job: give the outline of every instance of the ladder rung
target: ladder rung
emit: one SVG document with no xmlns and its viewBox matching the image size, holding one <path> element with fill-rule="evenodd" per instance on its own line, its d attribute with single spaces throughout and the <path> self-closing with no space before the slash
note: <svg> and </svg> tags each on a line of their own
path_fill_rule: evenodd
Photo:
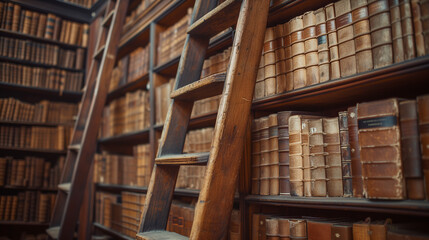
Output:
<svg viewBox="0 0 429 240">
<path fill-rule="evenodd" d="M 54 226 L 56 227 L 51 227 L 47 229 L 46 228 L 46 232 L 50 237 L 50 238 L 54 239 L 58 239 L 59 232 L 60 230 L 60 226 Z"/>
<path fill-rule="evenodd" d="M 68 193 L 69 191 L 70 193 L 71 183 L 63 183 L 58 185 L 58 189 L 62 190 L 63 191 Z"/>
<path fill-rule="evenodd" d="M 225 79 L 226 75 L 225 73 L 218 73 L 199 80 L 178 89 L 172 92 L 170 96 L 174 99 L 183 100 L 197 100 L 206 98 L 218 95 L 222 93 Z"/>
<path fill-rule="evenodd" d="M 73 145 L 69 145 L 68 148 L 70 150 L 79 151 L 81 147 L 81 144 L 71 144 Z"/>
<path fill-rule="evenodd" d="M 171 154 L 159 157 L 155 159 L 155 163 L 158 165 L 200 165 L 205 164 L 208 162 L 209 156 L 209 152 L 203 152 L 202 153 L 198 153 L 176 154 Z"/>
<path fill-rule="evenodd" d="M 229 27 L 233 26 L 237 23 L 238 15 L 241 5 L 242 1 L 236 0 L 227 0 L 199 19 L 191 25 L 188 29 L 188 33 L 192 35 L 204 36 L 209 37 L 213 36 Z"/>
<path fill-rule="evenodd" d="M 136 239 L 139 240 L 187 240 L 190 239 L 186 237 L 178 234 L 174 232 L 162 231 L 148 231 L 150 232 L 139 233 L 137 234 Z"/>
<path fill-rule="evenodd" d="M 94 55 L 94 58 L 97 59 L 101 59 L 102 56 L 105 48 L 105 45 L 104 45 L 100 47 Z"/>
<path fill-rule="evenodd" d="M 113 21 L 111 21 L 113 18 L 114 10 L 113 10 L 109 12 L 107 16 L 103 19 L 102 26 L 108 27 L 111 23 Z"/>
</svg>

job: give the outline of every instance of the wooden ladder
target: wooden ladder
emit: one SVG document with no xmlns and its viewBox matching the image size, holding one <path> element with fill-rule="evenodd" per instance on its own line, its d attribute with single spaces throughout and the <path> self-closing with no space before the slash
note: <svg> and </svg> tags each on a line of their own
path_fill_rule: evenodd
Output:
<svg viewBox="0 0 429 240">
<path fill-rule="evenodd" d="M 106 5 L 105 16 L 102 22 L 93 58 L 87 78 L 87 82 L 75 126 L 70 146 L 68 148 L 66 161 L 59 186 L 53 214 L 51 219 L 50 226 L 46 231 L 51 239 L 58 239 L 62 240 L 73 239 L 80 208 L 83 201 L 84 191 L 87 184 L 90 169 L 97 144 L 97 136 L 109 85 L 112 71 L 115 63 L 115 59 L 123 25 L 128 6 L 128 0 L 109 0 Z"/>
<path fill-rule="evenodd" d="M 222 239 L 227 233 L 230 214 L 232 210 L 236 183 L 243 150 L 244 138 L 251 107 L 256 76 L 262 50 L 270 0 L 228 0 L 217 6 L 217 0 L 196 0 L 183 52 L 180 60 L 171 102 L 162 134 L 158 151 L 153 170 L 137 239 L 188 239 L 178 234 L 165 231 L 169 214 L 170 207 L 180 165 L 196 165 L 207 164 L 206 174 L 196 207 L 190 239 Z M 183 148 L 188 125 L 194 101 L 223 93 L 219 108 L 210 152 L 183 154 Z M 199 80 L 210 38 L 225 29 L 235 25 L 236 29 L 229 67 L 226 74 L 213 75 Z"/>
</svg>

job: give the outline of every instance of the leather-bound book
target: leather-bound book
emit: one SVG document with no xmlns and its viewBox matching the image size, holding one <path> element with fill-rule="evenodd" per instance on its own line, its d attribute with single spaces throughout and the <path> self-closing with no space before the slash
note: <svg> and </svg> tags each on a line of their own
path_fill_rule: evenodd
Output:
<svg viewBox="0 0 429 240">
<path fill-rule="evenodd" d="M 264 97 L 276 94 L 276 59 L 275 50 L 277 49 L 277 45 L 275 40 L 274 27 L 266 28 L 263 53 L 264 59 L 264 82 L 265 88 Z"/>
<path fill-rule="evenodd" d="M 290 21 L 283 24 L 283 32 L 284 36 L 283 41 L 284 47 L 285 60 L 284 62 L 285 66 L 285 70 L 286 76 L 285 74 L 286 87 L 286 91 L 290 91 L 294 89 L 293 80 L 293 66 L 291 48 L 291 42 Z"/>
<path fill-rule="evenodd" d="M 251 239 L 254 240 L 266 240 L 266 222 L 267 216 L 262 214 L 253 214 L 252 217 L 252 234 Z"/>
<path fill-rule="evenodd" d="M 289 111 L 285 111 L 277 113 L 278 130 L 279 164 L 279 195 L 290 195 L 290 185 L 289 162 L 289 127 L 288 123 L 291 112 Z"/>
<path fill-rule="evenodd" d="M 401 153 L 401 137 L 399 125 L 399 104 L 397 99 L 393 98 L 384 100 L 362 103 L 357 105 L 358 126 L 360 151 L 362 167 L 363 187 L 364 194 L 367 198 L 374 199 L 404 199 L 406 194 L 404 183 Z"/>
<path fill-rule="evenodd" d="M 429 142 L 429 95 L 425 95 L 417 97 L 418 115 L 420 140 L 422 167 L 425 181 L 425 185 L 426 199 L 429 199 Z"/>
<path fill-rule="evenodd" d="M 286 78 L 285 59 L 284 44 L 284 29 L 282 24 L 274 27 L 275 40 L 277 48 L 275 50 L 275 55 L 276 63 L 275 61 L 276 71 L 276 82 L 277 86 L 276 93 L 281 93 L 286 91 L 287 89 Z"/>
<path fill-rule="evenodd" d="M 260 148 L 261 152 L 260 165 L 260 195 L 269 195 L 270 185 L 269 187 L 270 171 L 270 163 L 269 140 L 269 132 L 268 117 L 264 117 L 260 118 Z"/>
<path fill-rule="evenodd" d="M 320 82 L 319 69 L 318 45 L 316 33 L 316 19 L 315 15 L 313 11 L 308 11 L 303 16 L 303 35 L 305 50 L 306 75 L 306 85 L 308 86 L 316 84 Z"/>
<path fill-rule="evenodd" d="M 279 239 L 282 240 L 290 240 L 290 223 L 288 219 L 280 218 L 278 219 L 279 231 Z"/>
<path fill-rule="evenodd" d="M 18 31 L 19 23 L 20 16 L 21 6 L 17 4 L 15 4 L 14 3 L 13 8 L 12 24 L 11 29 L 13 31 Z"/>
<path fill-rule="evenodd" d="M 50 13 L 47 16 L 46 22 L 46 26 L 44 38 L 51 39 L 53 39 L 53 35 L 55 22 L 55 15 Z"/>
<path fill-rule="evenodd" d="M 340 78 L 340 66 L 339 59 L 338 42 L 336 25 L 335 20 L 335 7 L 333 3 L 332 3 L 325 6 L 326 21 L 326 25 L 328 36 L 328 43 L 330 59 L 330 79 L 336 79 Z"/>
<path fill-rule="evenodd" d="M 340 136 L 341 158 L 342 171 L 343 187 L 343 197 L 351 197 L 353 194 L 352 176 L 351 165 L 352 165 L 351 160 L 351 156 L 349 140 L 348 121 L 348 111 L 339 112 L 339 126 Z"/>
<path fill-rule="evenodd" d="M 400 117 L 401 145 L 401 152 L 403 164 L 403 174 L 404 174 L 407 192 L 407 198 L 410 199 L 420 200 L 425 198 L 424 182 L 423 177 L 421 162 L 420 146 L 418 128 L 417 104 L 415 100 L 407 100 L 405 101 L 401 101 L 399 105 Z"/>
<path fill-rule="evenodd" d="M 402 34 L 403 41 L 404 47 L 404 59 L 407 60 L 412 59 L 416 57 L 416 53 L 414 37 L 413 22 L 411 6 L 410 0 L 401 0 L 400 3 L 401 20 Z"/>
<path fill-rule="evenodd" d="M 389 5 L 387 0 L 368 0 L 368 11 L 370 18 L 371 40 L 372 46 L 372 50 L 374 69 L 382 67 L 387 66 L 393 63 L 392 36 L 391 32 L 390 19 L 390 12 Z"/>
<path fill-rule="evenodd" d="M 4 17 L 2 25 L 2 27 L 8 30 L 11 30 L 12 28 L 13 17 L 14 5 L 13 3 L 9 2 L 10 3 L 5 3 L 5 12 L 3 13 Z"/>
<path fill-rule="evenodd" d="M 266 239 L 269 240 L 279 240 L 279 223 L 278 218 L 267 218 L 266 221 Z"/>
<path fill-rule="evenodd" d="M 301 143 L 302 155 L 303 177 L 303 190 L 304 196 L 308 196 L 307 197 L 311 196 L 311 175 L 310 164 L 309 133 L 309 119 L 301 119 Z"/>
<path fill-rule="evenodd" d="M 32 12 L 28 10 L 25 10 L 25 16 L 23 25 L 23 29 L 22 33 L 27 34 L 29 34 L 31 29 L 32 16 L 33 16 Z"/>
<path fill-rule="evenodd" d="M 392 224 L 390 219 L 386 219 L 385 221 L 379 221 L 371 222 L 370 227 L 370 239 L 373 240 L 386 240 L 387 238 L 386 239 L 388 225 Z"/>
<path fill-rule="evenodd" d="M 393 55 L 393 59 L 395 63 L 404 61 L 404 46 L 402 30 L 400 5 L 400 0 L 389 0 L 390 10 L 391 25 L 392 31 L 392 37 Z"/>
<path fill-rule="evenodd" d="M 268 116 L 269 136 L 269 163 L 270 173 L 269 178 L 270 176 L 269 183 L 270 187 L 269 194 L 272 195 L 279 195 L 279 149 L 278 136 L 279 138 L 278 127 L 277 114 L 272 114 Z"/>
<path fill-rule="evenodd" d="M 423 33 L 423 24 L 422 19 L 423 15 L 421 11 L 422 10 L 421 1 L 422 0 L 411 0 L 411 5 L 413 21 L 414 36 L 415 40 L 416 54 L 419 58 L 419 56 L 424 56 L 426 53 L 425 45 L 425 41 Z"/>
<path fill-rule="evenodd" d="M 358 73 L 365 72 L 373 69 L 372 53 L 371 48 L 370 24 L 369 22 L 368 13 L 367 0 L 350 0 L 351 7 L 352 11 L 353 27 L 354 31 L 354 38 L 356 57 L 356 67 Z"/>
<path fill-rule="evenodd" d="M 332 222 L 320 221 L 321 220 L 307 220 L 307 226 L 308 240 L 331 240 L 331 231 Z"/>
<path fill-rule="evenodd" d="M 328 45 L 328 38 L 326 24 L 326 17 L 324 8 L 320 8 L 314 12 L 316 20 L 316 33 L 317 41 L 319 72 L 319 81 L 322 82 L 328 81 L 330 78 L 329 50 Z"/>
<path fill-rule="evenodd" d="M 342 171 L 340 142 L 339 127 L 338 118 L 336 117 L 334 118 L 323 118 L 324 141 L 324 150 L 327 155 L 325 159 L 326 168 L 327 186 L 327 195 L 330 197 L 338 197 L 343 196 Z"/>
<path fill-rule="evenodd" d="M 341 77 L 351 76 L 357 72 L 356 66 L 355 47 L 353 27 L 353 21 L 352 17 L 350 1 L 348 0 L 341 0 L 336 2 L 335 3 L 335 12 L 336 18 L 335 22 L 336 26 L 338 40 L 338 44 L 340 67 Z"/>
<path fill-rule="evenodd" d="M 364 221 L 358 222 L 353 224 L 353 230 L 352 228 L 353 234 L 353 238 L 351 239 L 364 240 L 371 240 L 370 220 L 369 218 Z"/>
<path fill-rule="evenodd" d="M 290 226 L 290 239 L 293 240 L 307 240 L 307 224 L 306 220 L 302 219 L 291 219 L 289 220 Z"/>
<path fill-rule="evenodd" d="M 353 240 L 353 225 L 348 223 L 334 223 L 331 227 L 331 239 L 334 240 Z"/>
<path fill-rule="evenodd" d="M 47 15 L 45 14 L 40 14 L 39 18 L 39 22 L 37 28 L 36 36 L 41 38 L 44 37 L 46 26 Z"/>
<path fill-rule="evenodd" d="M 264 78 L 265 80 L 265 75 L 264 64 L 265 66 L 264 60 L 264 56 L 262 56 L 260 62 L 255 83 L 254 98 L 255 99 L 260 99 L 264 97 L 265 91 L 265 85 Z"/>
<path fill-rule="evenodd" d="M 30 30 L 29 34 L 35 36 L 37 35 L 37 30 L 39 22 L 40 13 L 36 12 L 33 12 L 31 26 L 30 25 Z"/>
<path fill-rule="evenodd" d="M 255 195 L 259 194 L 260 178 L 260 160 L 261 156 L 260 147 L 260 123 L 259 119 L 255 119 L 253 122 L 252 127 L 252 154 L 251 175 L 251 179 L 252 177 L 251 184 L 252 184 L 251 189 L 251 194 Z"/>
<path fill-rule="evenodd" d="M 303 173 L 303 142 L 301 134 L 302 130 L 302 120 L 300 115 L 294 115 L 289 118 L 289 159 L 290 163 L 289 167 L 290 177 L 290 192 L 291 196 L 304 196 Z"/>
<path fill-rule="evenodd" d="M 412 223 L 392 224 L 388 225 L 387 230 L 387 239 L 390 240 L 429 240 L 429 234 L 427 231 L 427 227 L 428 223 L 426 222 L 422 222 L 420 223 Z"/>
<path fill-rule="evenodd" d="M 351 159 L 352 187 L 353 185 L 353 197 L 363 197 L 363 186 L 362 171 L 362 167 L 360 157 L 360 152 L 358 134 L 357 108 L 354 106 L 348 108 L 347 113 L 347 117 L 349 136 L 350 151 Z"/>
<path fill-rule="evenodd" d="M 303 22 L 302 15 L 294 18 L 289 22 L 291 38 L 291 50 L 292 60 L 294 89 L 298 89 L 306 86 L 306 71 L 305 66 L 306 68 L 305 46 L 303 36 Z"/>
<path fill-rule="evenodd" d="M 323 124 L 322 119 L 316 119 L 312 120 L 309 120 L 308 124 L 309 132 L 309 149 L 310 181 L 310 196 L 323 197 L 327 196 L 326 185 L 325 160 L 323 141 Z"/>
</svg>

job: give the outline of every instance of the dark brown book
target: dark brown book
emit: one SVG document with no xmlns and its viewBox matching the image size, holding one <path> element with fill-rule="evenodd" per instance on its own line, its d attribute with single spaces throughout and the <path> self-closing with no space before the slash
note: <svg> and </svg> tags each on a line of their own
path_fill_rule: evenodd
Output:
<svg viewBox="0 0 429 240">
<path fill-rule="evenodd" d="M 352 224 L 344 223 L 333 223 L 331 227 L 331 239 L 334 240 L 353 240 L 353 228 Z"/>
<path fill-rule="evenodd" d="M 269 178 L 269 195 L 279 195 L 279 149 L 278 136 L 279 138 L 278 127 L 277 114 L 272 114 L 268 116 L 269 138 L 269 169 L 270 173 Z"/>
<path fill-rule="evenodd" d="M 53 39 L 53 35 L 55 22 L 55 15 L 50 13 L 47 15 L 46 22 L 46 26 L 44 38 L 51 39 Z"/>
<path fill-rule="evenodd" d="M 353 238 L 351 239 L 367 240 L 371 240 L 370 220 L 369 218 L 364 221 L 358 222 L 353 224 L 353 229 L 352 227 L 353 234 Z"/>
<path fill-rule="evenodd" d="M 429 44 L 425 41 L 425 38 L 423 32 L 423 23 L 422 18 L 426 16 L 422 13 L 422 1 L 420 0 L 411 0 L 411 4 L 413 23 L 414 37 L 415 41 L 416 53 L 417 56 L 424 56 L 428 52 L 426 47 L 425 46 Z"/>
<path fill-rule="evenodd" d="M 326 22 L 327 31 L 328 35 L 328 43 L 330 59 L 330 79 L 335 79 L 340 78 L 340 70 L 339 55 L 338 44 L 337 31 L 335 17 L 335 8 L 334 3 L 332 3 L 325 6 Z"/>
<path fill-rule="evenodd" d="M 355 74 L 357 71 L 356 63 L 355 46 L 353 27 L 353 20 L 351 10 L 351 5 L 349 0 L 341 0 L 336 2 L 335 3 L 335 14 L 336 16 L 335 23 L 337 31 L 338 43 L 339 56 L 341 77 L 349 76 Z"/>
<path fill-rule="evenodd" d="M 285 23 L 284 22 L 283 28 L 284 26 L 283 32 L 284 36 L 283 40 L 285 57 L 285 62 L 284 60 L 285 65 L 286 79 L 285 78 L 286 84 L 286 91 L 290 91 L 294 89 L 293 76 L 293 66 L 292 59 L 291 46 L 290 21 Z"/>
<path fill-rule="evenodd" d="M 279 195 L 290 195 L 290 185 L 289 162 L 289 126 L 288 124 L 289 118 L 292 112 L 288 111 L 285 111 L 277 113 L 278 127 L 279 162 Z"/>
<path fill-rule="evenodd" d="M 12 24 L 11 29 L 13 31 L 18 31 L 19 25 L 19 21 L 21 13 L 20 14 L 21 8 L 21 6 L 17 4 L 15 4 L 14 3 L 13 8 Z"/>
<path fill-rule="evenodd" d="M 414 37 L 413 20 L 411 5 L 411 1 L 409 0 L 401 0 L 400 3 L 401 20 L 402 34 L 403 41 L 404 47 L 404 59 L 407 60 L 412 59 L 416 57 L 416 53 Z"/>
<path fill-rule="evenodd" d="M 331 240 L 331 231 L 332 222 L 326 222 L 318 220 L 307 220 L 307 224 L 308 240 Z"/>
<path fill-rule="evenodd" d="M 32 17 L 32 21 L 30 26 L 30 30 L 29 34 L 35 36 L 36 36 L 39 22 L 40 13 L 36 12 L 33 12 Z M 43 57 L 42 58 L 43 60 Z"/>
<path fill-rule="evenodd" d="M 353 197 L 363 197 L 363 186 L 362 171 L 362 167 L 360 157 L 360 151 L 358 133 L 357 109 L 355 105 L 354 106 L 348 108 L 348 121 L 349 141 L 350 145 L 351 163 L 352 182 L 353 188 Z"/>
<path fill-rule="evenodd" d="M 330 197 L 341 197 L 343 194 L 342 169 L 341 156 L 340 139 L 338 117 L 333 118 L 323 118 L 323 129 L 325 134 L 324 137 L 324 151 L 326 154 L 326 166 L 327 188 L 327 195 Z"/>
<path fill-rule="evenodd" d="M 354 32 L 354 38 L 356 57 L 356 69 L 358 73 L 365 72 L 373 69 L 373 64 L 371 46 L 370 25 L 368 15 L 368 11 L 367 0 L 350 0 L 351 7 L 352 11 L 353 24 Z"/>
<path fill-rule="evenodd" d="M 252 226 L 251 239 L 254 240 L 266 240 L 266 222 L 267 216 L 262 214 L 253 214 L 252 217 Z"/>
<path fill-rule="evenodd" d="M 339 127 L 340 135 L 341 157 L 342 172 L 343 184 L 343 197 L 350 197 L 353 195 L 352 174 L 351 170 L 352 168 L 350 146 L 349 142 L 348 121 L 348 111 L 339 112 Z"/>
<path fill-rule="evenodd" d="M 389 0 L 390 10 L 391 25 L 392 31 L 392 36 L 393 56 L 394 62 L 400 62 L 404 61 L 404 46 L 402 30 L 401 18 L 400 1 L 398 0 Z"/>
<path fill-rule="evenodd" d="M 429 95 L 425 95 L 417 97 L 418 117 L 419 126 L 420 142 L 421 152 L 422 166 L 425 182 L 426 199 L 429 199 L 429 142 Z"/>
<path fill-rule="evenodd" d="M 408 100 L 406 101 L 401 101 L 399 105 L 400 117 L 401 145 L 401 152 L 403 164 L 403 169 L 407 192 L 407 197 L 410 199 L 420 200 L 425 198 L 424 182 L 421 163 L 421 159 L 418 128 L 417 104 L 415 100 Z"/>
<path fill-rule="evenodd" d="M 399 104 L 398 99 L 390 99 L 357 104 L 358 127 L 360 151 L 362 167 L 362 174 L 364 186 L 364 194 L 367 198 L 374 199 L 404 199 L 406 195 L 404 184 L 403 171 L 401 153 L 401 137 L 399 125 Z M 386 186 L 392 186 L 387 189 Z"/>
</svg>

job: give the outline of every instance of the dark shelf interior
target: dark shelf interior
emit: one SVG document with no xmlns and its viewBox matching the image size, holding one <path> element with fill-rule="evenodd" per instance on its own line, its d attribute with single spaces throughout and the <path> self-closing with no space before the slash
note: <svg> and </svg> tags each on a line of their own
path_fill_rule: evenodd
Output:
<svg viewBox="0 0 429 240">
<path fill-rule="evenodd" d="M 30 154 L 41 155 L 65 155 L 67 151 L 63 150 L 43 149 L 24 148 L 5 146 L 0 146 L 0 150 L 3 156 L 8 155 L 13 155 L 13 156 L 26 154 L 26 155 Z"/>
<path fill-rule="evenodd" d="M 54 68 L 71 72 L 83 72 L 83 70 L 68 68 L 61 67 L 54 65 L 45 64 L 33 62 L 31 61 L 23 60 L 15 58 L 11 58 L 2 56 L 0 56 L 0 61 L 5 62 L 9 62 L 18 64 L 23 65 L 31 66 L 35 67 L 50 68 Z"/>
<path fill-rule="evenodd" d="M 144 144 L 149 142 L 149 129 L 147 128 L 139 131 L 132 132 L 110 137 L 99 139 L 99 143 L 102 150 L 105 150 L 109 152 L 114 153 L 129 155 L 133 155 L 133 148 L 135 145 Z"/>
<path fill-rule="evenodd" d="M 36 126 L 44 126 L 48 127 L 63 126 L 71 126 L 74 124 L 72 123 L 52 123 L 34 122 L 14 121 L 6 120 L 5 120 L 0 120 L 0 124 L 9 125 L 19 125 Z"/>
<path fill-rule="evenodd" d="M 121 233 L 111 229 L 99 223 L 94 222 L 93 225 L 96 230 L 100 230 L 100 231 L 113 237 L 116 239 L 130 240 L 134 240 L 134 238 L 131 238 Z"/>
<path fill-rule="evenodd" d="M 126 95 L 127 92 L 131 92 L 136 90 L 139 89 L 145 89 L 147 84 L 149 80 L 149 76 L 150 75 L 146 74 L 133 81 L 118 87 L 118 88 L 108 93 L 106 101 L 106 105 L 107 105 L 113 100 Z"/>
</svg>

